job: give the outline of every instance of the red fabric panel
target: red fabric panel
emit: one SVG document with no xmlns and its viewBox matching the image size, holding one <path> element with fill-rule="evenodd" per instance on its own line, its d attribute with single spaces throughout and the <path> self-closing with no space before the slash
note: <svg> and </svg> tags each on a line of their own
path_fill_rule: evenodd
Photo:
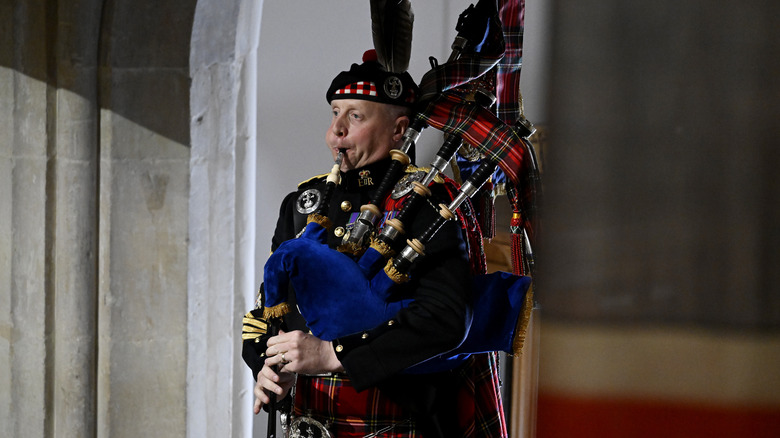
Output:
<svg viewBox="0 0 780 438">
<path fill-rule="evenodd" d="M 537 438 L 659 438 L 780 438 L 780 407 L 763 407 L 712 405 L 702 403 L 631 399 L 589 398 L 550 394 L 540 391 L 538 401 Z"/>
</svg>

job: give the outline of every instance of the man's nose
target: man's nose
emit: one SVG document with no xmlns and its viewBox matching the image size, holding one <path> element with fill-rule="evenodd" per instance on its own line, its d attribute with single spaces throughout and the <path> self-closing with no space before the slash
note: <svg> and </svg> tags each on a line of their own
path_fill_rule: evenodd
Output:
<svg viewBox="0 0 780 438">
<path fill-rule="evenodd" d="M 333 120 L 332 126 L 332 130 L 333 134 L 339 137 L 345 136 L 348 132 L 343 119 L 340 115 Z"/>
</svg>

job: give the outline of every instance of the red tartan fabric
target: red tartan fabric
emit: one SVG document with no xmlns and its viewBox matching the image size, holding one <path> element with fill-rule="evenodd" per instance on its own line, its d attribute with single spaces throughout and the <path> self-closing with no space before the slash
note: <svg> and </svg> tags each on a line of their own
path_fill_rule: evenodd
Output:
<svg viewBox="0 0 780 438">
<path fill-rule="evenodd" d="M 448 90 L 459 87 L 483 75 L 494 67 L 501 59 L 504 53 L 504 44 L 502 30 L 496 14 L 495 6 L 487 6 L 487 9 L 492 9 L 493 16 L 487 18 L 487 23 L 478 20 L 464 25 L 487 26 L 482 41 L 469 41 L 467 50 L 460 54 L 458 58 L 436 66 L 427 72 L 420 81 L 420 101 L 425 102 Z M 474 14 L 481 17 L 481 14 Z M 479 45 L 479 50 L 475 47 Z M 477 8 L 481 7 L 478 3 Z"/>
<path fill-rule="evenodd" d="M 458 135 L 488 157 L 496 162 L 510 179 L 516 184 L 519 182 L 519 175 L 527 156 L 528 151 L 524 144 L 525 140 L 516 129 L 500 120 L 488 109 L 467 102 L 454 93 L 446 93 L 431 104 L 421 116 L 427 124 L 446 133 Z"/>
<path fill-rule="evenodd" d="M 501 58 L 501 53 L 491 57 L 464 57 L 444 64 L 432 69 L 423 76 L 420 83 L 420 88 L 421 100 L 424 101 L 437 95 L 442 92 L 455 88 L 481 76 L 494 67 Z"/>
<path fill-rule="evenodd" d="M 313 377 L 300 375 L 297 380 L 294 416 L 308 415 L 325 425 L 334 438 L 359 438 L 395 424 L 394 428 L 376 436 L 384 438 L 424 438 L 411 415 L 400 406 L 386 397 L 376 387 L 357 393 L 346 375 L 322 377 Z M 507 438 L 507 431 L 503 412 L 495 353 L 474 356 L 458 371 L 458 420 L 462 438 Z"/>
<path fill-rule="evenodd" d="M 336 376 L 318 377 L 299 375 L 296 387 L 294 414 L 310 416 L 325 425 L 334 438 L 359 438 L 394 425 L 391 429 L 376 436 L 382 438 L 424 438 L 411 414 L 386 396 L 377 388 L 370 388 L 361 392 L 356 391 L 347 375 L 341 374 Z M 461 438 L 507 438 L 507 432 L 502 400 L 496 353 L 474 355 L 458 369 L 457 389 L 459 428 L 462 432 Z M 463 209 L 474 210 L 468 200 L 456 211 L 468 237 L 469 255 L 475 274 L 485 273 L 487 268 L 479 226 L 472 211 L 464 213 Z M 405 198 L 394 200 L 388 196 L 383 207 L 390 211 L 399 209 Z M 445 186 L 452 199 L 457 191 L 457 183 L 445 177 Z"/>
<path fill-rule="evenodd" d="M 522 118 L 523 114 L 520 80 L 522 64 L 525 0 L 499 0 L 499 12 L 505 43 L 505 53 L 497 68 L 496 89 L 496 105 L 498 118 L 507 123 L 513 124 Z M 512 232 L 513 270 L 515 274 L 531 275 L 531 272 L 525 272 L 525 264 L 522 259 L 524 254 L 522 248 L 522 232 L 525 228 L 531 242 L 535 242 L 536 222 L 536 203 L 538 180 L 538 172 L 530 158 L 519 170 L 521 180 L 517 187 L 507 189 L 507 195 L 515 214 L 511 227 Z"/>
<path fill-rule="evenodd" d="M 499 13 L 505 44 L 504 56 L 498 65 L 496 88 L 496 96 L 497 116 L 503 121 L 511 124 L 517 121 L 522 112 L 521 102 L 520 79 L 523 51 L 524 14 L 525 0 L 500 0 L 499 5 Z"/>
<path fill-rule="evenodd" d="M 372 388 L 357 393 L 346 374 L 326 377 L 299 376 L 297 381 L 294 414 L 297 416 L 308 415 L 325 425 L 333 437 L 358 438 L 394 424 L 410 419 L 410 415 L 397 404 L 381 394 L 378 389 Z M 413 423 L 398 424 L 391 432 L 380 436 L 384 437 L 405 438 L 415 438 L 420 437 Z"/>
<path fill-rule="evenodd" d="M 465 424 L 463 438 L 507 438 L 507 431 L 502 400 L 496 352 L 472 356 L 469 366 L 461 370 L 462 382 L 459 398 L 459 405 L 461 409 L 461 418 L 470 420 Z"/>
</svg>

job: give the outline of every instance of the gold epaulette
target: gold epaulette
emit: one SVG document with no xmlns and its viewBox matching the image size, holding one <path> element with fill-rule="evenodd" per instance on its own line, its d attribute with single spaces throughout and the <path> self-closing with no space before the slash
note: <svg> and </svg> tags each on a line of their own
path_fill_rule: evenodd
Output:
<svg viewBox="0 0 780 438">
<path fill-rule="evenodd" d="M 299 188 L 314 181 L 315 180 L 319 179 L 323 179 L 329 175 L 326 173 L 324 174 L 317 175 L 301 182 L 298 185 Z"/>
<path fill-rule="evenodd" d="M 432 169 L 429 167 L 418 167 L 413 165 L 409 165 L 405 168 L 405 172 L 410 174 L 415 173 L 421 171 L 427 173 Z M 434 178 L 433 182 L 440 184 L 444 183 L 444 179 L 439 172 Z"/>
</svg>

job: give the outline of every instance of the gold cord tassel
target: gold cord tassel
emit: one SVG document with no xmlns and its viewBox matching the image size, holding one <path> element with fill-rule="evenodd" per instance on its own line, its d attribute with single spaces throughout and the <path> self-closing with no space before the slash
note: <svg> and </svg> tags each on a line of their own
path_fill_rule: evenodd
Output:
<svg viewBox="0 0 780 438">
<path fill-rule="evenodd" d="M 392 257 L 395 253 L 388 244 L 376 238 L 372 238 L 370 247 L 380 253 L 383 257 L 387 258 Z"/>
<path fill-rule="evenodd" d="M 522 355 L 522 351 L 525 341 L 534 305 L 534 298 L 533 287 L 531 284 L 526 294 L 522 313 L 518 320 L 513 341 L 511 357 L 519 357 Z"/>
<path fill-rule="evenodd" d="M 384 271 L 389 278 L 397 284 L 401 284 L 407 282 L 409 279 L 408 275 L 402 273 L 397 270 L 393 265 L 393 259 L 387 261 Z"/>
<path fill-rule="evenodd" d="M 307 224 L 313 222 L 317 223 L 325 229 L 328 230 L 332 227 L 332 223 L 330 219 L 326 216 L 320 214 L 314 213 L 310 213 L 307 218 Z"/>
<path fill-rule="evenodd" d="M 272 307 L 264 307 L 263 318 L 267 320 L 273 318 L 278 318 L 283 316 L 291 311 L 291 306 L 286 302 L 282 303 Z"/>
</svg>

